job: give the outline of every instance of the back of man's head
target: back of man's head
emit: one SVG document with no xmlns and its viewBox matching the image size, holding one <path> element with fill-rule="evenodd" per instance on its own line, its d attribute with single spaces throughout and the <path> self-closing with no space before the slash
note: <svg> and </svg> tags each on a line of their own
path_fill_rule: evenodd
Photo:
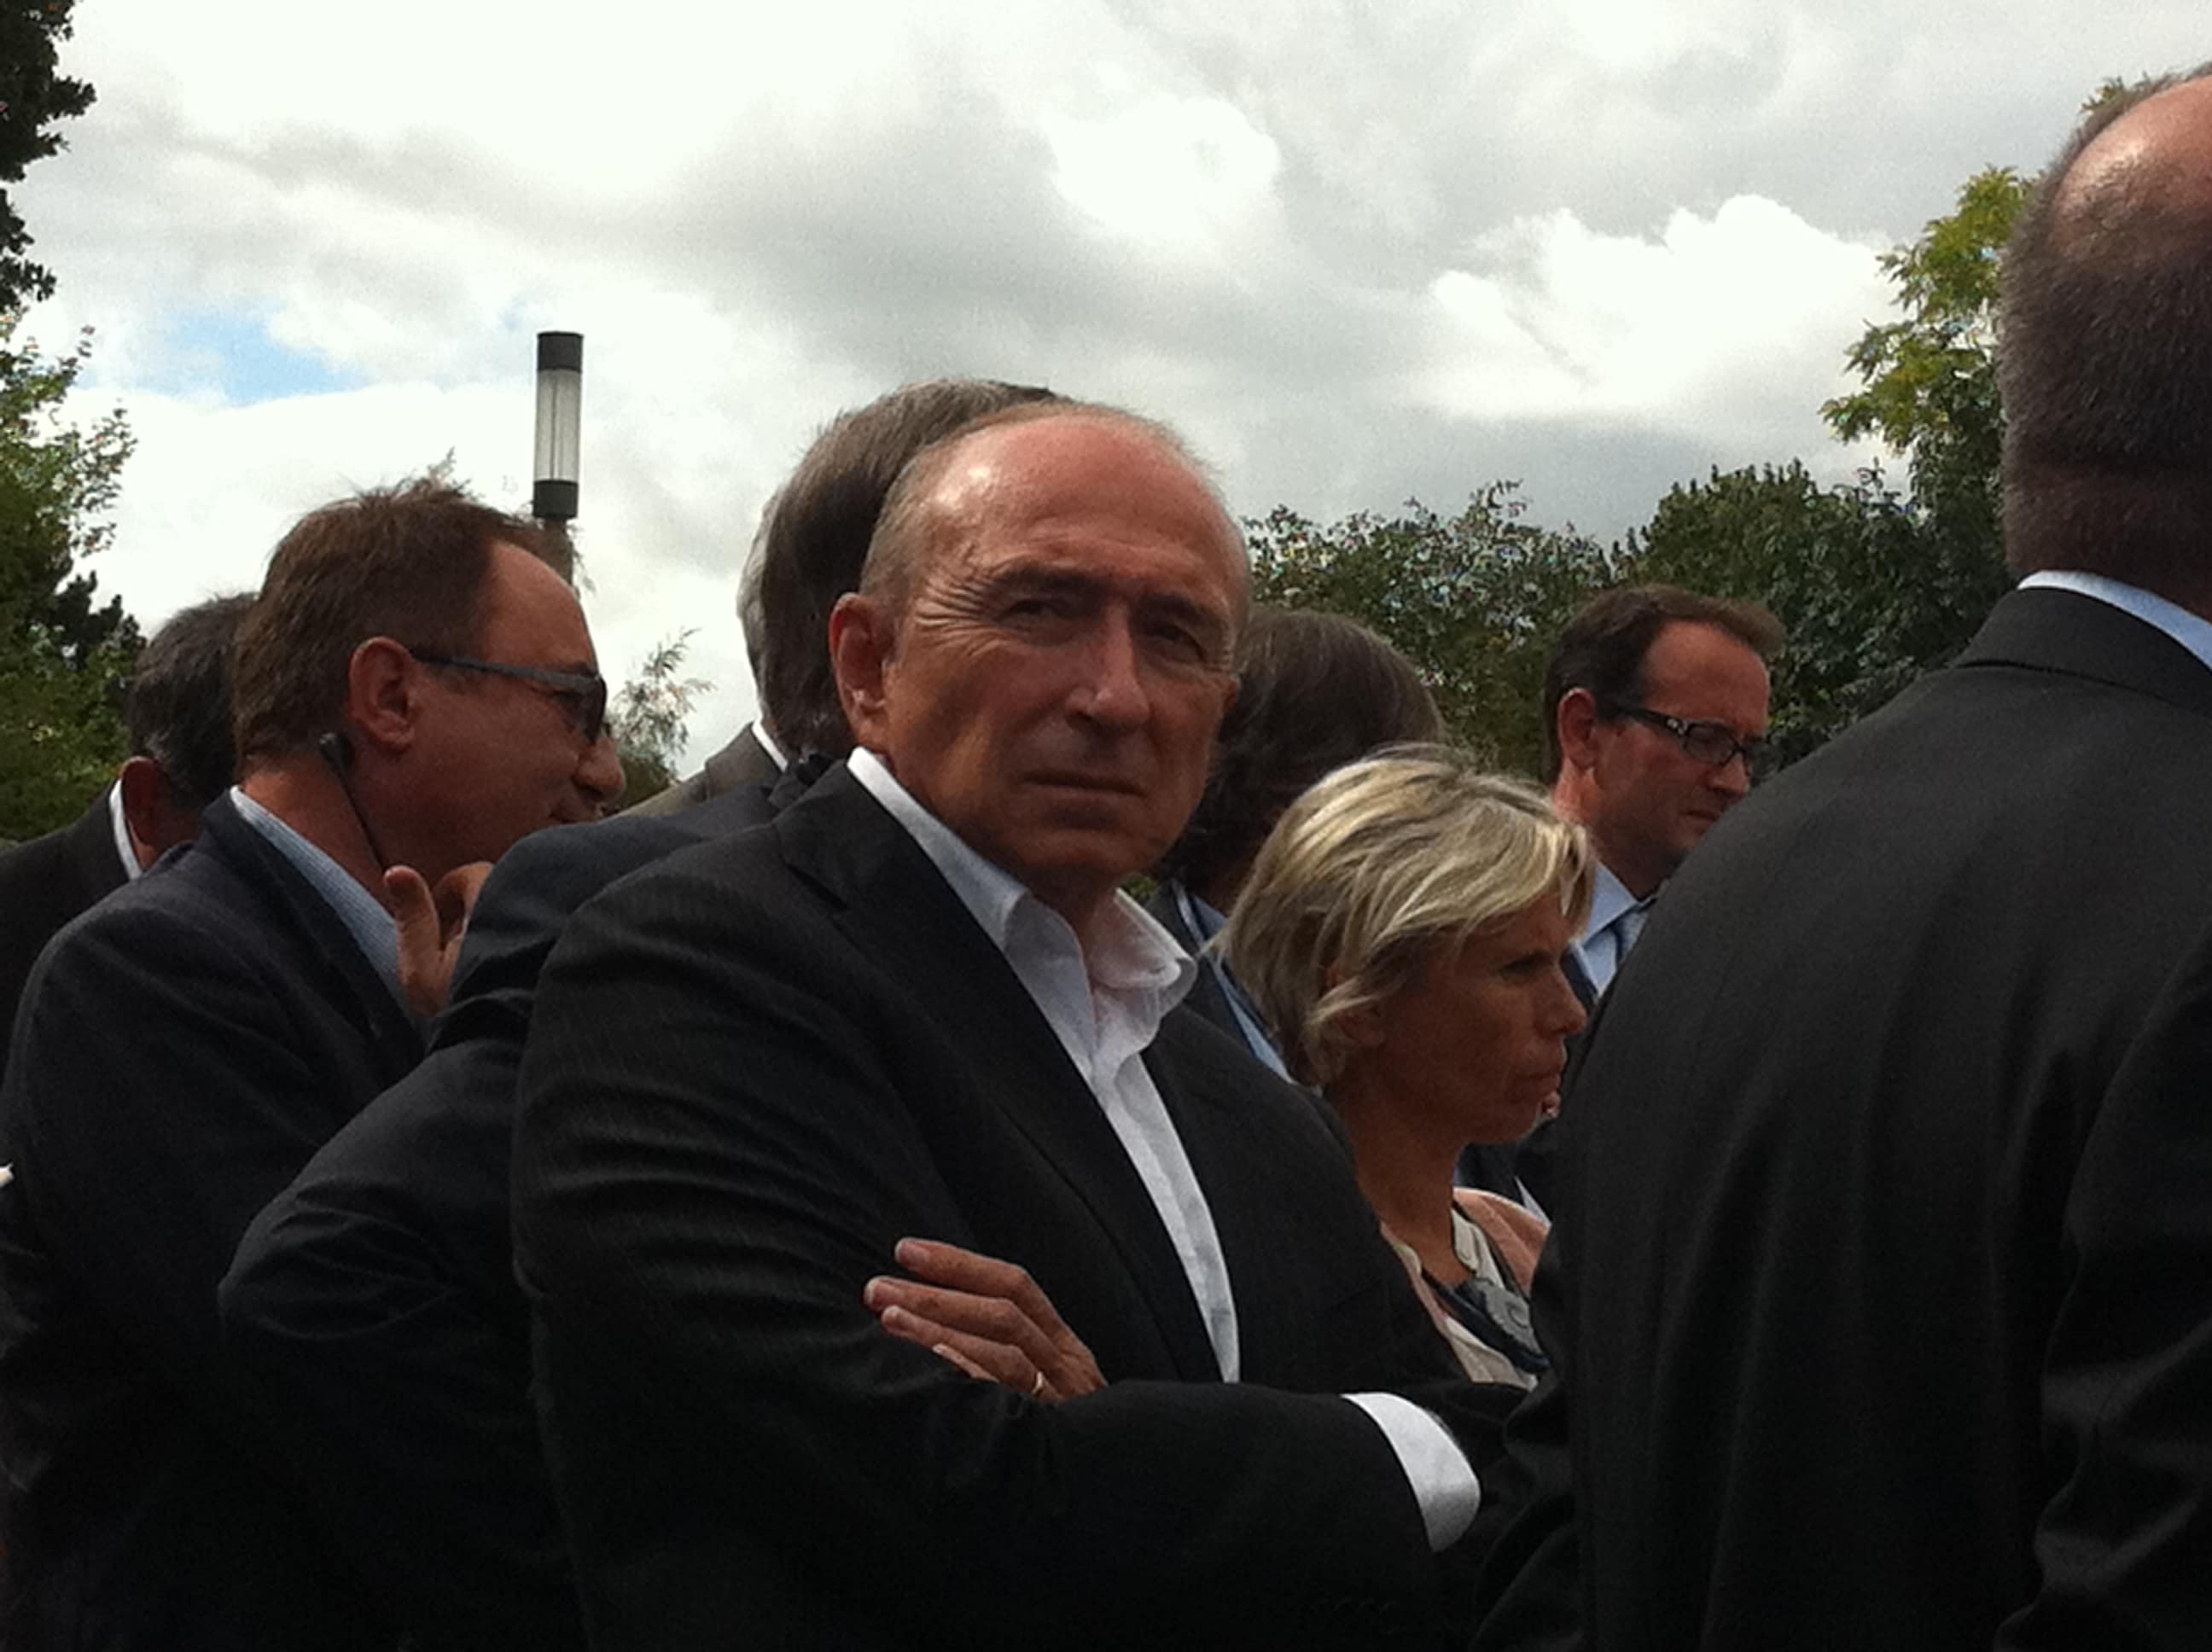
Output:
<svg viewBox="0 0 2212 1652">
<path fill-rule="evenodd" d="M 2102 574 L 2212 612 L 2212 83 L 2207 70 L 2146 83 L 2100 105 L 2039 181 L 2004 252 L 1999 373 L 2004 413 L 2004 516 L 2008 562 L 2017 574 L 2063 568 Z"/>
<path fill-rule="evenodd" d="M 133 755 L 152 760 L 176 804 L 192 810 L 202 809 L 229 787 L 235 773 L 229 688 L 229 656 L 240 622 L 255 600 L 249 592 L 210 598 L 179 610 L 155 633 L 137 658 L 125 696 L 125 720 Z"/>
<path fill-rule="evenodd" d="M 240 627 L 232 663 L 234 724 L 239 763 L 248 770 L 258 761 L 307 750 L 340 726 L 349 689 L 348 671 L 355 648 L 370 637 L 386 636 L 419 653 L 465 655 L 471 650 L 492 545 L 504 542 L 542 558 L 544 547 L 539 531 L 527 520 L 495 510 L 444 482 L 425 478 L 360 494 L 313 511 L 287 532 L 275 551 L 260 594 Z"/>
<path fill-rule="evenodd" d="M 1668 624 L 1682 622 L 1713 626 L 1746 645 L 1763 660 L 1773 656 L 1785 635 L 1779 622 L 1761 604 L 1703 595 L 1671 586 L 1655 584 L 1620 587 L 1601 593 L 1583 605 L 1563 630 L 1546 667 L 1541 707 L 1547 782 L 1559 780 L 1563 760 L 1558 727 L 1559 702 L 1571 689 L 1583 689 L 1608 714 L 1613 708 L 1641 704 L 1644 695 L 1643 665 L 1655 640 Z"/>
<path fill-rule="evenodd" d="M 1214 762 L 1198 808 L 1159 867 L 1221 909 L 1273 825 L 1296 799 L 1322 776 L 1383 746 L 1437 740 L 1443 730 L 1435 701 L 1410 660 L 1371 629 L 1340 615 L 1255 605 L 1239 642 L 1237 696 L 1221 725 Z"/>
<path fill-rule="evenodd" d="M 769 507 L 747 566 L 739 596 L 739 611 L 755 674 L 763 722 L 785 750 L 844 754 L 851 744 L 825 645 L 829 614 L 839 597 L 858 587 L 871 536 L 894 482 L 915 452 L 981 416 L 1008 407 L 1059 399 L 1049 389 L 982 380 L 943 379 L 908 385 L 837 416 L 823 430 Z"/>
</svg>

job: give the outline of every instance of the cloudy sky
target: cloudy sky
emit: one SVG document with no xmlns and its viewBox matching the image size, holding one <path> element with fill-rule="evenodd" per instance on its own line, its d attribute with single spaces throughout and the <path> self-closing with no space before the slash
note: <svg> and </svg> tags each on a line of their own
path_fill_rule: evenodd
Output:
<svg viewBox="0 0 2212 1652">
<path fill-rule="evenodd" d="M 2212 57 L 2202 2 L 1645 0 L 779 0 L 779 4 L 390 0 L 351 9 L 273 0 L 80 0 L 64 65 L 98 89 L 65 154 L 33 167 L 18 198 L 61 291 L 28 324 L 50 350 L 99 330 L 80 410 L 123 405 L 139 439 L 100 576 L 148 624 L 204 593 L 255 585 L 273 541 L 301 509 L 453 455 L 459 475 L 502 505 L 528 496 L 535 331 L 586 334 L 582 544 L 603 667 L 620 679 L 659 638 L 696 627 L 691 666 L 718 686 L 692 721 L 695 753 L 720 741 L 751 709 L 731 603 L 734 571 L 765 497 L 825 417 L 907 379 L 957 372 L 1046 383 L 1170 418 L 1216 464 L 1240 512 L 1285 504 L 1324 519 L 1418 498 L 1448 509 L 1489 479 L 1520 478 L 1534 519 L 1611 537 L 1641 521 L 1671 481 L 1793 455 L 1833 476 L 1856 462 L 1819 424 L 1849 341 L 1887 308 L 1877 252 L 1914 234 L 1982 165 L 2040 166 L 2094 84 Z"/>
</svg>

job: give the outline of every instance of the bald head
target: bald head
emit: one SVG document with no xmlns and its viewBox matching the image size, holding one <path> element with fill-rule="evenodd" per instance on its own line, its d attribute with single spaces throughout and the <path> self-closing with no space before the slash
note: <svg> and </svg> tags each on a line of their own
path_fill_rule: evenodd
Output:
<svg viewBox="0 0 2212 1652">
<path fill-rule="evenodd" d="M 2212 82 L 2202 70 L 2184 79 L 2145 83 L 2100 106 L 2039 183 L 2005 252 L 1999 377 L 2005 412 L 2004 516 L 2008 561 L 2016 573 L 2070 568 L 2122 580 L 2201 611 L 2212 611 Z"/>
<path fill-rule="evenodd" d="M 1019 508 L 1059 451 L 1074 444 L 1116 451 L 1109 474 L 1121 477 L 1127 489 L 1139 490 L 1168 476 L 1201 501 L 1192 526 L 1220 556 L 1238 592 L 1240 623 L 1249 577 L 1241 533 L 1204 468 L 1170 427 L 1103 404 L 1064 401 L 1015 406 L 980 417 L 918 453 L 893 487 L 872 541 L 860 584 L 895 616 L 904 612 L 925 563 L 940 550 L 975 534 L 993 513 Z"/>
<path fill-rule="evenodd" d="M 1215 493 L 1172 436 L 1143 421 L 1100 408 L 1009 413 L 974 427 L 916 459 L 887 505 L 857 594 L 842 598 L 830 617 L 830 651 L 854 741 L 877 755 L 920 805 L 1086 935 L 1124 879 L 1151 866 L 1182 830 L 1201 791 L 1220 718 L 1235 691 L 1231 664 L 1249 580 L 1235 527 Z"/>
<path fill-rule="evenodd" d="M 2053 244 L 2069 256 L 2142 257 L 2162 241 L 2212 216 L 2212 80 L 2192 78 L 2142 97 L 2115 100 L 2117 112 L 2085 128 L 2078 154 L 2059 173 L 2051 206 Z"/>
</svg>

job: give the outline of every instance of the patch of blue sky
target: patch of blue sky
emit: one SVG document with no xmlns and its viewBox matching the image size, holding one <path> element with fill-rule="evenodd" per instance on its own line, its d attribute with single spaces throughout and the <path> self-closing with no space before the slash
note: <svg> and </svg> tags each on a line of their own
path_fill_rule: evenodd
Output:
<svg viewBox="0 0 2212 1652">
<path fill-rule="evenodd" d="M 162 353 L 165 382 L 154 387 L 175 395 L 214 394 L 237 406 L 297 396 L 333 392 L 360 387 L 365 379 L 336 368 L 322 358 L 282 344 L 270 336 L 264 317 L 248 311 L 199 310 L 183 313 L 172 319 Z"/>
</svg>

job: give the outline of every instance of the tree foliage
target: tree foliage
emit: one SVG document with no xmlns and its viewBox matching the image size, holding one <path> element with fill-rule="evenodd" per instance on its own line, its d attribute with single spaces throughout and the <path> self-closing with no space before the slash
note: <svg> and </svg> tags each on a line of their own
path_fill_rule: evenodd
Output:
<svg viewBox="0 0 2212 1652">
<path fill-rule="evenodd" d="M 1788 628 L 1788 643 L 1774 664 L 1771 732 L 1782 762 L 1802 756 L 1958 651 L 2002 586 L 2002 569 L 1992 560 L 1961 581 L 1960 568 L 1936 552 L 1931 523 L 1875 468 L 1844 486 L 1823 486 L 1795 462 L 1722 473 L 1670 489 L 1646 526 L 1631 536 L 1622 562 L 1631 577 L 1765 603 Z"/>
<path fill-rule="evenodd" d="M 1536 773 L 1542 747 L 1536 711 L 1545 659 L 1559 627 L 1591 591 L 1610 582 L 1613 571 L 1605 549 L 1571 531 L 1554 531 L 1528 524 L 1516 483 L 1497 483 L 1478 490 L 1457 515 L 1447 518 L 1414 501 L 1393 519 L 1360 513 L 1326 528 L 1282 507 L 1246 526 L 1253 553 L 1255 597 L 1285 606 L 1327 610 L 1355 617 L 1384 635 L 1416 663 L 1432 691 L 1452 738 L 1500 765 Z"/>
<path fill-rule="evenodd" d="M 0 315 L 0 701 L 9 711 L 0 721 L 0 838 L 21 838 L 52 829 L 80 810 L 126 753 L 119 695 L 140 641 L 137 629 L 116 598 L 100 603 L 94 577 L 80 566 L 104 547 L 112 529 L 106 519 L 133 443 L 119 410 L 81 428 L 64 419 L 59 408 L 89 353 L 88 336 L 66 358 L 44 358 L 33 344 L 16 345 L 14 319 Z"/>
<path fill-rule="evenodd" d="M 29 163 L 52 155 L 63 145 L 59 134 L 51 129 L 56 122 L 82 114 L 94 100 L 94 89 L 85 82 L 58 74 L 57 46 L 70 32 L 74 0 L 0 0 L 0 183 L 20 183 Z M 52 275 L 27 257 L 32 240 L 6 189 L 0 189 L 0 313 L 17 312 L 27 303 L 52 295 Z"/>
<path fill-rule="evenodd" d="M 613 701 L 609 720 L 624 774 L 624 798 L 632 802 L 642 801 L 665 789 L 677 777 L 676 762 L 688 734 L 688 718 L 699 695 L 713 688 L 710 680 L 680 676 L 693 632 L 688 629 L 674 637 L 662 640 L 649 653 L 635 677 L 623 686 Z"/>
</svg>

